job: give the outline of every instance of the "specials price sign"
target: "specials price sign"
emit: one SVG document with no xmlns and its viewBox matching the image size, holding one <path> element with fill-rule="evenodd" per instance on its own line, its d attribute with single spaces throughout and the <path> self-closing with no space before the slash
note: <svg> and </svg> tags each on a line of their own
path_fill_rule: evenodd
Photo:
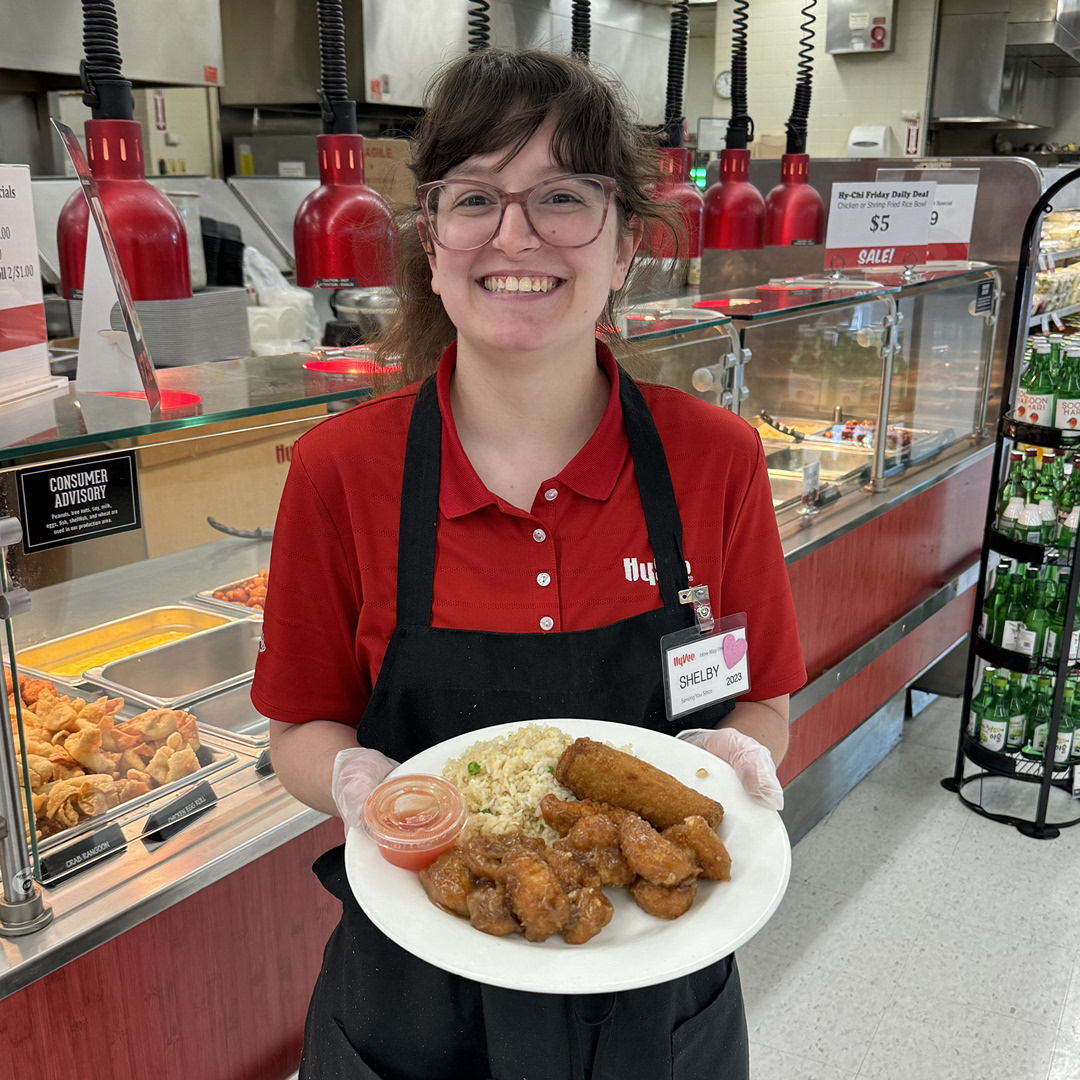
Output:
<svg viewBox="0 0 1080 1080">
<path fill-rule="evenodd" d="M 838 183 L 833 185 L 826 237 L 825 269 L 856 269 L 924 263 L 927 258 L 929 232 L 934 208 L 936 183 L 931 180 L 908 183 L 877 182 L 859 183 Z"/>
</svg>

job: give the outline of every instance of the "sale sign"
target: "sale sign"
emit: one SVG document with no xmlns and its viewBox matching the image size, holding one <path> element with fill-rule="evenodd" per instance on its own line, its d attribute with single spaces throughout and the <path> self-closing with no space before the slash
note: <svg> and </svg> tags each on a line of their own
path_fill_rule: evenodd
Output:
<svg viewBox="0 0 1080 1080">
<path fill-rule="evenodd" d="M 928 238 L 928 259 L 949 261 L 966 260 L 968 256 L 980 175 L 979 169 L 934 169 L 931 174 L 936 182 L 936 188 Z M 928 175 L 929 169 L 878 169 L 876 178 L 878 182 L 898 183 L 918 183 Z"/>
<path fill-rule="evenodd" d="M 902 265 L 926 262 L 928 238 L 936 188 L 935 182 L 920 181 L 909 183 L 833 183 L 826 236 L 825 269 L 852 269 Z"/>
</svg>

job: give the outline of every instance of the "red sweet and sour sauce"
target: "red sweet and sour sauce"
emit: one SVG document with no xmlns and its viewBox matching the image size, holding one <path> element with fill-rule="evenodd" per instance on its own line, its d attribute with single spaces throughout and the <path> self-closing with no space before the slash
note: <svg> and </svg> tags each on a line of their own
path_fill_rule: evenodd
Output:
<svg viewBox="0 0 1080 1080">
<path fill-rule="evenodd" d="M 364 811 L 364 829 L 376 843 L 382 856 L 392 864 L 410 870 L 421 870 L 453 845 L 465 822 L 466 810 L 463 795 L 451 784 L 436 776 L 409 775 L 394 778 L 383 783 L 368 798 Z"/>
</svg>

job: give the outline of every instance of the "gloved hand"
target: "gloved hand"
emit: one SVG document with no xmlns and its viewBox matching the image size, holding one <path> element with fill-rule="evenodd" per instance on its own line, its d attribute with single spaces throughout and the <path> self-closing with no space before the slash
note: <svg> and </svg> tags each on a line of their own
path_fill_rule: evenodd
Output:
<svg viewBox="0 0 1080 1080">
<path fill-rule="evenodd" d="M 739 779 L 747 793 L 770 808 L 777 810 L 783 809 L 784 797 L 771 754 L 766 747 L 751 737 L 731 727 L 716 729 L 686 729 L 678 734 L 677 738 L 693 743 L 732 765 Z"/>
<path fill-rule="evenodd" d="M 364 806 L 369 795 L 398 764 L 376 750 L 357 746 L 341 750 L 335 757 L 332 775 L 332 797 L 342 819 L 352 828 L 360 828 Z"/>
</svg>

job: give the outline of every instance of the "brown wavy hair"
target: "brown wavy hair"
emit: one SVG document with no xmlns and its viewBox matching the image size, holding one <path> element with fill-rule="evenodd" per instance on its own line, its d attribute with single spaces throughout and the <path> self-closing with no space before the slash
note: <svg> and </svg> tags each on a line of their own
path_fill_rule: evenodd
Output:
<svg viewBox="0 0 1080 1080">
<path fill-rule="evenodd" d="M 651 200 L 649 190 L 661 180 L 655 153 L 656 135 L 636 126 L 622 86 L 573 56 L 542 52 L 489 49 L 465 55 L 442 68 L 426 90 L 424 113 L 413 138 L 411 168 L 417 185 L 440 179 L 470 157 L 504 151 L 503 165 L 511 160 L 545 122 L 552 121 L 552 152 L 556 161 L 569 172 L 607 175 L 618 181 L 617 204 L 620 224 L 624 229 L 637 228 L 647 237 L 665 233 L 674 237 L 681 251 L 684 238 L 676 206 Z M 434 372 L 440 354 L 458 333 L 431 286 L 431 270 L 416 228 L 418 205 L 398 214 L 397 277 L 398 310 L 375 344 L 380 364 L 402 363 L 401 385 L 417 381 Z M 614 329 L 621 301 L 642 277 L 642 263 L 636 255 L 624 287 L 610 296 L 597 329 L 621 359 L 632 353 Z"/>
</svg>

